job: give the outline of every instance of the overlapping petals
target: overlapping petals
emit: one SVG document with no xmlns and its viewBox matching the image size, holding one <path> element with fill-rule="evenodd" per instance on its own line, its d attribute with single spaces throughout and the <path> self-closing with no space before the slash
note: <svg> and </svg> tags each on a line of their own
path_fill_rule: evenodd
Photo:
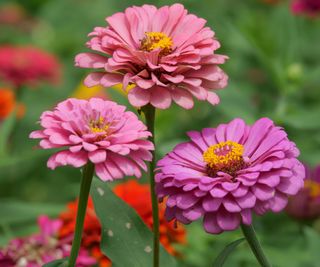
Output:
<svg viewBox="0 0 320 267">
<path fill-rule="evenodd" d="M 134 84 L 135 88 L 128 90 L 128 99 L 133 106 L 140 107 L 149 103 L 157 108 L 164 109 L 168 108 L 173 101 L 185 109 L 193 108 L 193 98 L 209 102 L 214 105 L 219 104 L 219 98 L 213 90 L 226 87 L 228 76 L 220 69 L 219 65 L 224 63 L 227 57 L 213 53 L 221 46 L 214 36 L 214 32 L 210 28 L 205 26 L 206 21 L 191 14 L 180 4 L 175 4 L 171 6 L 164 6 L 158 9 L 151 5 L 135 6 L 126 9 L 124 13 L 117 13 L 105 19 L 109 26 L 105 27 L 97 27 L 88 35 L 92 38 L 87 44 L 89 48 L 95 51 L 94 53 L 82 53 L 76 56 L 76 66 L 96 69 L 85 78 L 85 84 L 90 87 L 98 84 L 108 87 L 121 83 L 125 91 L 129 84 Z M 164 37 L 161 43 L 154 44 L 148 38 L 149 46 L 145 44 L 149 33 Z"/>
<path fill-rule="evenodd" d="M 156 179 L 158 197 L 162 199 L 168 197 L 166 215 L 169 220 L 173 219 L 187 224 L 202 217 L 205 231 L 216 234 L 224 231 L 236 229 L 241 224 L 251 224 L 252 212 L 261 215 L 268 211 L 278 212 L 285 208 L 289 195 L 294 195 L 302 188 L 305 175 L 305 168 L 298 160 L 299 151 L 293 142 L 288 139 L 284 129 L 275 126 L 269 118 L 263 118 L 255 122 L 252 126 L 246 125 L 242 119 L 236 119 L 227 124 L 220 125 L 216 128 L 205 128 L 201 132 L 193 131 L 188 133 L 191 141 L 179 144 L 158 163 Z M 223 144 L 227 141 L 231 141 L 243 146 L 242 165 L 232 165 L 228 172 L 220 171 L 208 173 L 208 167 L 203 157 L 204 152 L 210 147 L 219 144 Z M 230 145 L 225 147 L 230 150 Z"/>
<path fill-rule="evenodd" d="M 82 167 L 89 161 L 95 164 L 95 170 L 98 177 L 105 181 L 109 180 L 120 179 L 125 176 L 129 176 L 141 177 L 141 169 L 148 170 L 145 161 L 149 161 L 153 158 L 150 150 L 154 149 L 153 143 L 145 139 L 151 135 L 146 127 L 137 117 L 134 113 L 125 111 L 126 108 L 111 101 L 107 101 L 97 98 L 91 98 L 90 101 L 70 98 L 58 104 L 54 111 L 46 111 L 41 116 L 40 124 L 44 129 L 32 132 L 29 137 L 42 139 L 39 146 L 45 149 L 56 148 L 64 148 L 64 149 L 52 155 L 48 161 L 48 167 L 54 169 L 58 166 L 70 165 L 74 167 Z"/>
</svg>

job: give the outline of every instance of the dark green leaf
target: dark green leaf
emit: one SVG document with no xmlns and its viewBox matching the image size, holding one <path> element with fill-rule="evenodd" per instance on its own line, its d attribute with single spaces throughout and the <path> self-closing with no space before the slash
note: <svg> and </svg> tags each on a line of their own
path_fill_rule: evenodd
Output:
<svg viewBox="0 0 320 267">
<path fill-rule="evenodd" d="M 232 253 L 237 246 L 245 240 L 245 238 L 241 238 L 229 244 L 223 249 L 215 260 L 213 264 L 213 267 L 222 267 L 225 262 L 230 254 Z"/>
<path fill-rule="evenodd" d="M 134 210 L 114 194 L 107 184 L 97 179 L 94 182 L 91 193 L 92 193 L 95 209 L 99 218 L 102 228 L 102 237 L 101 248 L 103 252 L 113 263 L 113 267 L 122 267 L 126 266 L 135 267 L 148 267 L 152 266 L 152 259 L 153 255 L 152 250 L 153 237 L 151 232 Z M 171 256 L 161 247 L 160 258 L 160 266 L 165 267 L 173 267 L 177 265 L 173 257 Z"/>
</svg>

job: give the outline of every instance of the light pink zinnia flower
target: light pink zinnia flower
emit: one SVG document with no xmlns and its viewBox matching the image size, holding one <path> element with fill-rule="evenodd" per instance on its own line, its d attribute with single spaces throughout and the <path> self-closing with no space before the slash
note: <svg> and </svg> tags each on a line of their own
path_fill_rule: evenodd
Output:
<svg viewBox="0 0 320 267">
<path fill-rule="evenodd" d="M 206 100 L 214 105 L 219 103 L 219 97 L 211 90 L 223 88 L 227 85 L 227 75 L 217 66 L 224 63 L 228 57 L 214 53 L 221 45 L 214 37 L 214 33 L 209 27 L 205 27 L 206 21 L 191 14 L 180 4 L 175 4 L 171 6 L 164 6 L 158 9 L 151 5 L 135 6 L 126 9 L 124 13 L 117 13 L 105 19 L 110 26 L 104 27 L 97 27 L 88 35 L 93 38 L 87 43 L 88 47 L 99 53 L 82 53 L 76 56 L 76 66 L 84 68 L 93 68 L 98 71 L 89 74 L 85 80 L 85 84 L 90 87 L 99 84 L 109 87 L 122 82 L 124 91 L 129 84 L 135 84 L 134 88 L 129 90 L 128 97 L 131 104 L 137 107 L 141 107 L 149 103 L 157 108 L 166 109 L 171 105 L 172 100 L 184 108 L 189 109 L 193 107 L 193 97 L 202 100 Z"/>
<path fill-rule="evenodd" d="M 140 121 L 134 113 L 125 111 L 126 107 L 118 105 L 111 101 L 107 101 L 97 98 L 91 98 L 90 101 L 70 98 L 58 104 L 54 111 L 47 111 L 42 114 L 40 124 L 45 129 L 32 132 L 29 137 L 42 139 L 40 145 L 43 149 L 58 148 L 63 148 L 65 149 L 51 156 L 48 162 L 48 167 L 54 170 L 57 166 L 70 165 L 76 167 L 83 167 L 89 160 L 95 164 L 95 170 L 98 177 L 105 181 L 107 180 L 120 179 L 124 176 L 133 176 L 140 177 L 141 173 L 140 168 L 147 171 L 147 167 L 144 161 L 149 161 L 153 158 L 150 150 L 154 149 L 153 143 L 145 139 L 151 135 L 147 130 L 146 126 Z"/>
<path fill-rule="evenodd" d="M 62 225 L 62 221 L 58 220 L 51 220 L 46 216 L 40 216 L 38 219 L 38 225 L 40 229 L 39 233 L 23 238 L 13 239 L 6 248 L 0 249 L 0 261 L 1 267 L 11 267 L 15 266 L 34 267 L 40 267 L 49 262 L 69 256 L 71 249 L 71 245 L 63 242 L 63 240 L 58 240 L 58 232 Z M 77 260 L 76 267 L 86 267 L 93 266 L 96 262 L 95 258 L 90 257 L 87 251 L 81 249 Z"/>
<path fill-rule="evenodd" d="M 294 143 L 288 140 L 287 135 L 283 129 L 275 126 L 270 119 L 264 118 L 256 122 L 251 126 L 246 125 L 242 119 L 236 119 L 227 124 L 220 125 L 216 128 L 205 128 L 200 132 L 192 131 L 188 133 L 191 141 L 177 145 L 171 152 L 158 162 L 158 172 L 156 176 L 157 192 L 160 199 L 167 197 L 167 218 L 170 220 L 174 219 L 186 224 L 198 219 L 204 216 L 203 226 L 207 232 L 216 234 L 228 230 L 235 230 L 241 223 L 250 225 L 252 212 L 262 215 L 269 210 L 279 212 L 286 206 L 288 195 L 294 195 L 302 188 L 305 175 L 304 167 L 297 159 L 299 152 Z"/>
</svg>

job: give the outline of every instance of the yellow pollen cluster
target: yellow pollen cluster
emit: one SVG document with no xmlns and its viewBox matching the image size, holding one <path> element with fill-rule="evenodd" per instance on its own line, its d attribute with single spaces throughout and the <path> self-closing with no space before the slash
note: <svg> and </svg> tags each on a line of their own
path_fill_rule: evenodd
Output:
<svg viewBox="0 0 320 267">
<path fill-rule="evenodd" d="M 306 180 L 305 183 L 305 188 L 309 189 L 310 195 L 313 198 L 318 198 L 320 195 L 320 183 L 314 182 L 316 181 Z"/>
<path fill-rule="evenodd" d="M 107 131 L 109 127 L 110 126 L 106 123 L 105 122 L 103 117 L 99 117 L 99 120 L 97 121 L 92 120 L 90 123 L 90 130 L 94 133 L 100 133 L 107 132 Z"/>
<path fill-rule="evenodd" d="M 210 168 L 221 169 L 226 167 L 230 167 L 235 164 L 233 163 L 238 163 L 243 161 L 242 154 L 243 156 L 244 147 L 241 145 L 235 142 L 231 141 L 227 141 L 225 142 L 221 142 L 215 145 L 210 146 L 203 154 L 203 158 L 204 160 Z"/>
<path fill-rule="evenodd" d="M 166 35 L 165 33 L 159 32 L 147 32 L 145 33 L 145 37 L 141 42 L 141 50 L 147 51 L 149 52 L 160 48 L 161 50 L 161 55 L 167 55 L 172 52 L 173 43 L 171 38 Z"/>
</svg>

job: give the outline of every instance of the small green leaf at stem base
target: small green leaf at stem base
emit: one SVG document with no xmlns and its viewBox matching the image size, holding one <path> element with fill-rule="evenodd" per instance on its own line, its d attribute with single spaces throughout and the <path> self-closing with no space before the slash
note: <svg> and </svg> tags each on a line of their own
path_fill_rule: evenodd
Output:
<svg viewBox="0 0 320 267">
<path fill-rule="evenodd" d="M 220 253 L 215 260 L 213 264 L 213 267 L 222 267 L 225 262 L 230 254 L 234 251 L 237 246 L 245 240 L 245 238 L 241 238 L 237 240 L 232 242 L 225 247 Z"/>
</svg>

